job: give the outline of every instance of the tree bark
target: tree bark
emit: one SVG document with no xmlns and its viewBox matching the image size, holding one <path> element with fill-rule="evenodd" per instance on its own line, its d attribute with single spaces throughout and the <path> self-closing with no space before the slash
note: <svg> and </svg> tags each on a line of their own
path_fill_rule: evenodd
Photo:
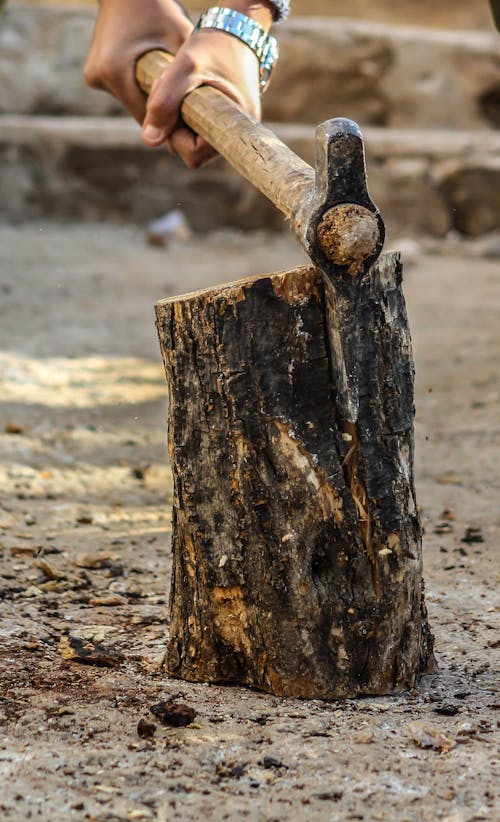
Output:
<svg viewBox="0 0 500 822">
<path fill-rule="evenodd" d="M 423 595 L 421 533 L 413 480 L 413 367 L 410 337 L 401 286 L 402 268 L 398 254 L 386 254 L 356 284 L 355 298 L 348 302 L 313 267 L 256 277 L 157 304 L 157 323 L 169 390 L 169 448 L 174 478 L 173 574 L 171 593 L 171 635 L 165 660 L 169 674 L 188 680 L 249 685 L 280 696 L 330 698 L 389 693 L 413 687 L 433 653 Z M 355 384 L 356 420 L 346 420 L 339 410 L 336 344 L 343 333 L 347 335 L 340 349 L 347 350 L 355 371 L 345 377 Z"/>
</svg>

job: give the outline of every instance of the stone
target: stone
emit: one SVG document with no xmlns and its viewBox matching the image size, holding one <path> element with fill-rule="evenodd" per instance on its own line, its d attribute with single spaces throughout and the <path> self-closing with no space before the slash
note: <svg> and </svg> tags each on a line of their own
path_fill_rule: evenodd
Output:
<svg viewBox="0 0 500 822">
<path fill-rule="evenodd" d="M 103 219 L 130 220 L 143 225 L 174 208 L 181 208 L 194 231 L 204 232 L 226 226 L 248 229 L 268 228 L 282 231 L 284 225 L 282 216 L 268 201 L 220 160 L 194 174 L 163 151 L 147 149 L 141 142 L 137 124 L 120 118 L 80 118 L 16 117 L 0 116 L 0 175 L 2 179 L 1 209 L 4 220 L 52 216 L 67 219 Z M 453 227 L 470 237 L 492 231 L 499 212 L 498 195 L 500 188 L 500 134 L 492 131 L 465 131 L 382 129 L 370 127 L 364 130 L 370 191 L 382 211 L 388 230 L 388 244 L 400 237 L 444 237 Z M 275 124 L 276 133 L 309 163 L 314 156 L 314 130 L 311 126 Z"/>
<path fill-rule="evenodd" d="M 348 20 L 296 18 L 284 25 L 280 35 L 281 57 L 264 100 L 264 116 L 273 121 L 315 123 L 336 116 L 348 116 L 363 125 L 383 125 L 391 127 L 436 128 L 486 128 L 498 123 L 500 116 L 499 67 L 498 37 L 495 33 L 442 31 L 432 32 L 417 28 L 392 26 Z"/>
<path fill-rule="evenodd" d="M 279 28 L 281 57 L 264 100 L 264 115 L 270 121 L 316 123 L 334 116 L 348 116 L 364 125 L 383 125 L 395 127 L 487 128 L 500 122 L 498 35 L 494 32 L 439 31 L 356 20 L 294 16 Z M 0 31 L 0 112 L 42 114 L 98 116 L 124 114 L 120 104 L 109 95 L 87 88 L 84 83 L 82 71 L 91 37 L 95 13 L 91 8 L 20 6 L 14 4 L 7 8 Z"/>
<path fill-rule="evenodd" d="M 96 92 L 85 85 L 82 72 L 91 36 L 95 11 L 87 8 L 79 9 L 59 7 L 20 6 L 8 4 L 0 28 L 0 86 L 2 93 L 0 100 L 0 111 L 54 114 L 115 114 L 122 111 L 120 104 L 108 95 Z"/>
<path fill-rule="evenodd" d="M 440 189 L 448 204 L 452 217 L 452 227 L 460 233 L 466 236 L 475 238 L 493 231 L 500 231 L 500 158 L 492 158 L 491 161 L 479 164 L 469 163 L 458 165 L 442 179 Z"/>
</svg>

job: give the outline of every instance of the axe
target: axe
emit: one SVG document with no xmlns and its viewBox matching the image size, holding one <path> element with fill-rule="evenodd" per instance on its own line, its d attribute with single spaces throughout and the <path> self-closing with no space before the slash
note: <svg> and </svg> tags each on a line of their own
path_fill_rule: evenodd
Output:
<svg viewBox="0 0 500 822">
<path fill-rule="evenodd" d="M 337 117 L 322 124 L 316 129 L 316 168 L 312 168 L 300 158 L 271 131 L 242 110 L 228 97 L 213 87 L 205 86 L 192 91 L 183 101 L 181 112 L 184 122 L 211 145 L 245 178 L 270 199 L 289 221 L 296 236 L 313 263 L 323 274 L 327 282 L 325 291 L 330 317 L 330 357 L 339 410 L 347 421 L 356 422 L 358 409 L 356 370 L 356 311 L 352 310 L 357 300 L 359 278 L 366 274 L 381 253 L 385 236 L 384 223 L 377 207 L 368 195 L 364 146 L 360 128 L 351 120 Z M 155 50 L 144 54 L 136 63 L 136 80 L 141 89 L 148 95 L 155 80 L 165 72 L 174 57 L 163 51 Z"/>
</svg>

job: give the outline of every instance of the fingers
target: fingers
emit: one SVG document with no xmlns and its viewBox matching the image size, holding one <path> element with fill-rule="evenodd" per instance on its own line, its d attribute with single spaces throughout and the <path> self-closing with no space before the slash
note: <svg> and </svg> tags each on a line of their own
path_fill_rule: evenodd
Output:
<svg viewBox="0 0 500 822">
<path fill-rule="evenodd" d="M 165 144 L 171 153 L 178 155 L 189 168 L 198 168 L 217 155 L 203 139 L 193 133 L 182 121 L 180 111 L 183 100 L 192 91 L 202 85 L 211 85 L 235 101 L 241 108 L 260 120 L 260 92 L 258 78 L 258 62 L 252 51 L 243 43 L 220 32 L 207 32 L 196 33 L 189 38 L 177 53 L 174 61 L 155 82 L 146 105 L 146 115 L 143 122 L 142 139 L 148 146 L 155 147 Z"/>
<path fill-rule="evenodd" d="M 178 63 L 167 68 L 163 75 L 154 82 L 147 104 L 146 115 L 143 123 L 142 138 L 147 145 L 157 147 L 165 143 L 170 153 L 179 157 L 187 167 L 194 169 L 201 167 L 217 156 L 217 152 L 204 140 L 183 124 L 180 115 L 180 107 L 185 97 L 201 83 L 201 79 L 187 59 L 178 59 Z"/>
<path fill-rule="evenodd" d="M 134 73 L 134 67 L 135 61 L 133 53 L 119 60 L 113 55 L 102 50 L 98 57 L 91 53 L 84 67 L 84 77 L 87 84 L 93 88 L 107 91 L 121 101 L 138 122 L 142 123 L 146 112 L 146 104 L 144 96 L 136 84 Z"/>
<path fill-rule="evenodd" d="M 169 139 L 180 122 L 180 107 L 184 98 L 196 85 L 196 78 L 191 72 L 187 71 L 183 61 L 179 61 L 166 70 L 162 76 L 155 81 L 148 99 L 146 109 L 146 115 L 143 123 L 142 138 L 145 143 L 153 147 L 160 145 Z"/>
<path fill-rule="evenodd" d="M 183 126 L 174 131 L 166 144 L 170 152 L 180 158 L 188 168 L 195 169 L 199 168 L 207 164 L 217 156 L 217 152 L 204 140 L 187 127 Z"/>
</svg>

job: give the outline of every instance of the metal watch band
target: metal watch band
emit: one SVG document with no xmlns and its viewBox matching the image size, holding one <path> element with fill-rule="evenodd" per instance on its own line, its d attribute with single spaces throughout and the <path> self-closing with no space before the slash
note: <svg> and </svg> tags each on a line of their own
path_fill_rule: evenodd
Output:
<svg viewBox="0 0 500 822">
<path fill-rule="evenodd" d="M 272 0 L 272 3 L 276 11 L 275 16 L 275 20 L 286 19 L 290 11 L 290 0 Z"/>
<path fill-rule="evenodd" d="M 232 9 L 223 7 L 211 7 L 201 15 L 194 30 L 209 28 L 220 30 L 232 35 L 246 44 L 256 55 L 260 65 L 260 80 L 261 90 L 264 91 L 269 81 L 272 70 L 279 56 L 278 43 L 275 37 L 269 34 L 255 21 L 243 14 Z"/>
</svg>

